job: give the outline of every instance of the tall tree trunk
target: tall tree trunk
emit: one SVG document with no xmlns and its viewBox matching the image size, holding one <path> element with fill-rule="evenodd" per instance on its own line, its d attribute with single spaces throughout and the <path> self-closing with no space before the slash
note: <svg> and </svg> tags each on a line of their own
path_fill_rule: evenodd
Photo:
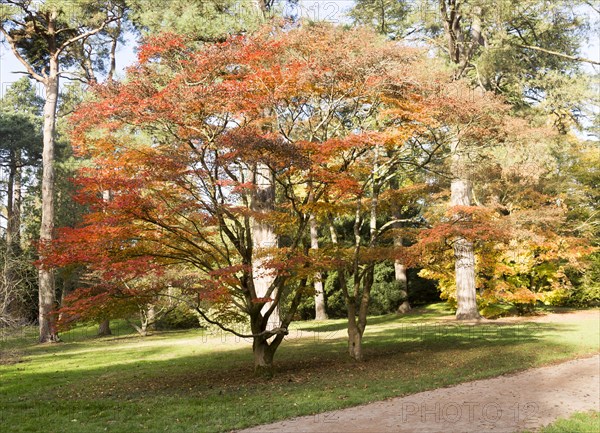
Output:
<svg viewBox="0 0 600 433">
<path fill-rule="evenodd" d="M 9 168 L 9 173 L 7 187 L 7 221 L 6 238 L 7 256 L 11 256 L 13 252 L 15 232 L 14 215 L 14 201 L 15 179 L 17 170 L 16 161 L 16 151 L 11 151 L 11 162 Z"/>
<path fill-rule="evenodd" d="M 111 47 L 109 53 L 109 70 L 107 76 L 107 81 L 111 82 L 113 81 L 116 69 L 116 55 L 117 47 L 119 39 L 119 35 L 121 34 L 122 24 L 121 18 L 117 22 L 117 26 L 114 34 L 111 34 Z"/>
<path fill-rule="evenodd" d="M 17 323 L 22 323 L 26 320 L 24 316 L 22 303 L 17 293 L 18 277 L 18 261 L 21 253 L 20 242 L 20 225 L 21 189 L 21 152 L 18 148 L 12 152 L 9 170 L 9 174 L 7 188 L 7 217 L 5 267 L 5 292 L 7 296 L 5 300 L 5 309 L 4 313 L 9 315 L 11 320 Z"/>
<path fill-rule="evenodd" d="M 400 314 L 405 314 L 411 310 L 410 304 L 408 300 L 408 290 L 407 271 L 406 267 L 400 259 L 396 259 L 394 263 L 395 280 L 397 285 L 398 285 L 401 302 L 396 312 Z M 402 247 L 402 236 L 396 236 L 394 240 L 395 246 Z"/>
<path fill-rule="evenodd" d="M 29 2 L 13 2 L 15 18 L 23 14 L 30 20 L 27 24 L 11 17 L 14 11 L 10 12 L 0 24 L 0 31 L 10 46 L 13 54 L 25 68 L 28 74 L 45 87 L 46 97 L 43 111 L 42 192 L 42 204 L 39 252 L 40 260 L 44 260 L 48 243 L 52 241 L 54 228 L 54 154 L 56 113 L 59 88 L 59 64 L 61 59 L 68 57 L 65 50 L 75 44 L 82 43 L 87 39 L 100 32 L 110 23 L 122 17 L 114 7 L 110 12 L 98 7 L 90 13 L 95 16 L 102 9 L 106 14 L 93 29 L 86 29 L 94 23 L 90 22 L 80 26 L 57 28 L 59 8 L 54 2 L 41 9 L 31 6 Z M 56 295 L 52 270 L 41 267 L 39 271 L 39 342 L 59 341 L 54 318 L 51 313 L 56 307 Z M 26 35 L 24 41 L 31 40 L 43 41 L 43 50 L 48 57 L 47 62 L 43 68 L 43 72 L 39 72 L 33 67 L 32 58 L 19 49 L 19 41 L 11 36 L 7 25 L 11 22 L 21 29 L 26 28 Z M 70 35 L 61 40 L 59 32 L 72 29 L 77 36 Z"/>
<path fill-rule="evenodd" d="M 274 300 L 277 294 L 271 287 L 275 278 L 271 271 L 265 268 L 265 263 L 269 261 L 271 257 L 264 254 L 264 249 L 276 247 L 278 243 L 278 239 L 272 227 L 268 224 L 253 218 L 252 223 L 252 241 L 253 245 L 252 264 L 253 280 L 256 296 L 260 298 L 268 296 Z M 269 212 L 274 208 L 275 200 L 275 181 L 274 176 L 269 167 L 262 163 L 258 163 L 254 169 L 252 175 L 253 184 L 256 188 L 252 197 L 251 204 L 252 210 L 256 212 Z M 261 17 L 265 18 L 271 4 L 269 0 L 253 0 L 254 7 Z M 281 322 L 278 307 L 276 307 L 267 319 L 269 328 L 279 327 Z M 273 304 L 269 302 L 262 307 L 261 314 L 265 315 Z M 268 116 L 268 110 L 264 113 Z"/>
<path fill-rule="evenodd" d="M 315 292 L 314 296 L 315 308 L 315 320 L 325 320 L 328 318 L 325 306 L 325 299 L 323 287 L 322 276 L 320 272 L 316 272 L 314 276 L 314 288 Z M 311 248 L 316 251 L 319 249 L 317 225 L 315 216 L 312 213 L 309 217 Z"/>
<path fill-rule="evenodd" d="M 476 302 L 475 260 L 474 247 L 471 241 L 462 237 L 460 237 L 454 240 L 455 271 L 455 278 L 457 302 L 457 307 L 456 318 L 459 320 L 471 320 L 480 318 Z M 470 182 L 467 168 L 464 160 L 465 157 L 459 148 L 459 139 L 454 139 L 452 145 L 452 170 L 451 193 L 450 206 L 471 206 L 472 187 Z"/>
<path fill-rule="evenodd" d="M 96 335 L 101 336 L 105 336 L 112 335 L 112 332 L 110 326 L 110 322 L 107 318 L 99 324 L 98 334 Z"/>
<path fill-rule="evenodd" d="M 473 8 L 474 20 L 470 30 L 472 39 L 468 44 L 461 24 L 462 14 L 460 8 L 462 3 L 456 0 L 439 0 L 439 9 L 443 21 L 450 57 L 456 68 L 454 78 L 459 79 L 463 76 L 468 67 L 477 48 L 485 43 L 481 31 L 481 18 L 482 10 L 478 5 Z M 474 247 L 472 242 L 459 236 L 454 242 L 455 270 L 455 277 L 457 300 L 458 305 L 456 318 L 460 320 L 467 320 L 480 318 L 476 304 L 475 263 Z M 459 148 L 459 138 L 455 136 L 451 143 L 452 173 L 450 206 L 470 206 L 472 193 L 467 166 L 464 155 Z"/>
<path fill-rule="evenodd" d="M 275 278 L 272 270 L 265 267 L 271 256 L 265 253 L 265 249 L 274 248 L 278 243 L 278 238 L 271 226 L 258 218 L 252 218 L 252 241 L 254 246 L 252 261 L 253 282 L 257 298 L 269 297 L 274 300 L 277 295 L 272 286 Z M 268 166 L 258 163 L 252 174 L 255 190 L 252 198 L 251 207 L 254 212 L 261 213 L 269 212 L 274 208 L 275 196 L 275 182 L 273 174 Z M 267 319 L 271 328 L 279 327 L 280 323 L 279 311 L 277 307 Z M 263 315 L 271 308 L 272 302 L 266 302 L 261 311 Z"/>
<path fill-rule="evenodd" d="M 408 290 L 407 269 L 403 261 L 399 259 L 395 259 L 394 266 L 395 279 L 399 292 L 401 302 L 397 310 L 397 314 L 404 314 L 411 310 L 411 307 L 408 300 Z M 393 242 L 396 249 L 401 249 L 403 246 L 403 236 L 399 233 L 395 233 Z M 395 220 L 399 220 L 401 217 L 401 210 L 399 206 L 395 205 L 393 207 L 392 216 Z M 399 182 L 395 175 L 390 181 L 390 188 L 396 190 L 399 188 Z M 401 223 L 396 221 L 394 228 L 398 230 L 401 228 Z"/>
<path fill-rule="evenodd" d="M 54 222 L 54 155 L 56 111 L 59 87 L 58 68 L 58 61 L 52 55 L 49 63 L 50 67 L 48 76 L 45 81 L 46 98 L 43 113 L 44 120 L 43 131 L 43 144 L 42 161 L 43 165 L 42 182 L 42 210 L 40 234 L 40 259 L 44 259 L 44 253 L 48 244 L 53 240 Z M 52 312 L 55 308 L 56 296 L 55 292 L 53 271 L 42 266 L 39 271 L 39 339 L 40 343 L 49 342 L 55 342 L 59 340 Z"/>
<path fill-rule="evenodd" d="M 12 238 L 12 248 L 15 254 L 21 254 L 21 216 L 22 194 L 22 156 L 20 150 L 16 150 L 15 159 L 16 163 L 14 180 L 13 191 L 12 216 L 11 234 Z"/>
<path fill-rule="evenodd" d="M 105 336 L 112 335 L 112 332 L 110 326 L 110 319 L 106 319 L 101 322 L 100 322 L 97 336 Z M 103 200 L 106 205 L 110 202 L 111 198 L 111 195 L 110 190 L 105 190 L 103 191 L 102 192 L 102 196 Z"/>
</svg>

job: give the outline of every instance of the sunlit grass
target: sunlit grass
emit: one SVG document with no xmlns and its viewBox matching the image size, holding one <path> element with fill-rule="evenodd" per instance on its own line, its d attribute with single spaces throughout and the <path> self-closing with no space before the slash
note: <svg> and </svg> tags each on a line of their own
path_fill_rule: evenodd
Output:
<svg viewBox="0 0 600 433">
<path fill-rule="evenodd" d="M 600 412 L 595 411 L 577 413 L 566 419 L 560 419 L 549 425 L 539 430 L 538 433 L 596 433 L 600 432 Z"/>
<path fill-rule="evenodd" d="M 465 325 L 447 321 L 450 312 L 439 304 L 405 316 L 388 315 L 370 318 L 365 339 L 366 363 L 356 364 L 346 356 L 345 321 L 297 322 L 276 356 L 276 377 L 267 383 L 252 376 L 251 342 L 228 335 L 197 330 L 157 333 L 144 339 L 123 330 L 120 336 L 94 338 L 95 328 L 73 331 L 73 338 L 59 345 L 36 345 L 34 333 L 5 339 L 0 348 L 20 351 L 22 362 L 0 365 L 0 421 L 11 433 L 47 431 L 48 424 L 63 432 L 206 432 L 225 431 L 299 415 L 315 413 L 520 370 L 598 352 L 600 341 L 599 314 L 589 314 L 584 318 L 567 315 L 558 323 L 529 323 Z"/>
</svg>

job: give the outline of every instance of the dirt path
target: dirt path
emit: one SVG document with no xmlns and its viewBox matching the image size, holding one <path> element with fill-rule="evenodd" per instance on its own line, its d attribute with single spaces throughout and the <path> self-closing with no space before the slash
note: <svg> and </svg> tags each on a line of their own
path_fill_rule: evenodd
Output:
<svg viewBox="0 0 600 433">
<path fill-rule="evenodd" d="M 511 433 L 546 425 L 558 418 L 567 417 L 577 411 L 600 410 L 600 354 L 592 357 L 569 361 L 561 364 L 528 370 L 520 373 L 471 382 L 374 403 L 316 415 L 300 417 L 285 421 L 244 430 L 239 433 L 277 432 L 282 433 L 393 433 L 408 432 L 417 433 Z M 562 320 L 554 317 L 546 320 Z"/>
</svg>

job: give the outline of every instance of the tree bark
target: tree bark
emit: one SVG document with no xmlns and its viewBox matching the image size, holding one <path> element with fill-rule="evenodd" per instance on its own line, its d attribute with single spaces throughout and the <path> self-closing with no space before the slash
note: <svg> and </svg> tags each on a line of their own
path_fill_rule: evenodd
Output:
<svg viewBox="0 0 600 433">
<path fill-rule="evenodd" d="M 109 54 L 109 70 L 107 76 L 107 82 L 112 82 L 113 81 L 116 69 L 116 53 L 119 37 L 122 27 L 122 22 L 120 18 L 117 22 L 117 27 L 115 31 L 111 36 L 112 37 L 111 46 Z"/>
<path fill-rule="evenodd" d="M 480 318 L 477 308 L 476 299 L 475 258 L 473 242 L 463 237 L 455 238 L 453 247 L 455 260 L 455 277 L 457 304 L 456 318 L 459 320 L 471 320 Z M 464 156 L 459 148 L 459 140 L 455 139 L 452 144 L 452 170 L 451 193 L 450 206 L 471 206 L 472 188 L 468 173 L 468 169 L 465 167 Z"/>
<path fill-rule="evenodd" d="M 401 299 L 401 303 L 398 308 L 397 311 L 398 314 L 404 314 L 410 311 L 411 307 L 408 298 L 408 290 L 406 266 L 401 261 L 397 259 L 394 263 L 395 279 L 398 285 Z M 401 244 L 401 237 L 400 239 L 400 246 Z"/>
<path fill-rule="evenodd" d="M 338 276 L 339 284 L 346 300 L 348 323 L 347 321 L 348 343 L 348 353 L 351 358 L 360 362 L 363 360 L 362 345 L 362 334 L 360 327 L 360 323 L 357 323 L 357 309 L 356 296 L 350 296 L 347 289 L 346 271 L 343 266 L 338 269 Z M 333 223 L 333 217 L 330 215 L 329 229 L 333 246 L 338 246 L 338 238 L 336 230 Z M 356 281 L 358 268 L 356 261 L 353 266 L 355 274 L 355 286 L 361 283 Z M 355 242 L 357 241 L 356 234 L 357 223 L 359 216 L 357 212 L 355 223 Z M 360 245 L 361 244 L 355 244 L 355 256 Z M 366 324 L 366 316 L 365 318 L 365 326 Z"/>
<path fill-rule="evenodd" d="M 266 378 L 271 378 L 274 374 L 274 368 L 273 363 L 274 353 L 273 348 L 269 345 L 268 341 L 261 337 L 256 337 L 253 341 L 254 369 L 255 376 Z"/>
<path fill-rule="evenodd" d="M 16 154 L 19 150 L 11 151 L 11 157 L 7 187 L 7 218 L 6 241 L 7 252 L 8 256 L 12 256 L 15 239 L 15 210 L 14 197 L 17 172 Z"/>
<path fill-rule="evenodd" d="M 324 291 L 323 287 L 322 276 L 320 272 L 316 272 L 314 276 L 314 288 L 315 292 L 314 296 L 315 308 L 315 320 L 326 320 L 328 317 L 326 312 Z M 315 216 L 312 213 L 309 217 L 311 248 L 316 251 L 319 249 L 317 225 Z"/>
<path fill-rule="evenodd" d="M 365 359 L 363 357 L 362 344 L 362 333 L 358 327 L 355 321 L 349 321 L 348 326 L 348 349 L 350 357 L 356 361 L 361 362 Z"/>
<path fill-rule="evenodd" d="M 476 5 L 473 10 L 474 17 L 471 29 L 471 41 L 467 43 L 463 27 L 461 26 L 462 14 L 460 8 L 462 3 L 456 0 L 439 0 L 439 8 L 443 21 L 451 61 L 458 66 L 453 77 L 457 80 L 461 78 L 467 69 L 477 48 L 485 44 L 481 29 L 482 17 L 482 9 Z M 480 317 L 476 307 L 475 260 L 473 243 L 465 238 L 460 237 L 454 240 L 455 272 L 456 293 L 458 306 L 456 316 L 458 320 L 469 319 L 476 319 Z M 459 148 L 459 137 L 454 137 L 450 145 L 451 149 L 451 173 L 452 177 L 450 206 L 471 206 L 472 189 L 465 157 Z"/>
<path fill-rule="evenodd" d="M 7 222 L 6 237 L 7 251 L 9 255 L 18 256 L 20 252 L 20 236 L 21 214 L 22 188 L 22 181 L 21 166 L 22 162 L 20 149 L 15 149 L 12 153 L 11 158 L 7 188 Z"/>
<path fill-rule="evenodd" d="M 263 250 L 276 247 L 278 243 L 278 238 L 271 226 L 257 218 L 252 218 L 252 232 L 253 252 L 252 262 L 253 282 L 256 295 L 259 298 L 269 297 L 275 299 L 276 293 L 272 286 L 275 279 L 272 271 L 266 267 L 266 263 L 272 258 Z M 259 213 L 268 212 L 274 208 L 275 196 L 275 183 L 272 172 L 269 167 L 263 164 L 259 163 L 253 172 L 253 183 L 256 187 L 252 198 L 251 207 L 253 211 Z M 280 326 L 279 310 L 277 306 L 267 319 L 270 327 L 275 328 Z M 272 305 L 272 302 L 266 302 L 261 311 L 264 316 Z"/>
<path fill-rule="evenodd" d="M 361 198 L 358 197 L 353 230 L 354 234 L 354 248 L 353 267 L 352 271 L 354 278 L 352 294 L 348 292 L 344 281 L 342 286 L 348 309 L 348 342 L 349 354 L 354 360 L 359 362 L 363 360 L 362 345 L 362 339 L 367 323 L 367 317 L 371 291 L 374 279 L 374 263 L 371 259 L 362 271 L 360 267 L 361 236 L 360 229 L 362 220 L 361 215 Z M 371 195 L 369 209 L 369 248 L 375 247 L 377 239 L 377 216 L 380 190 L 381 186 L 379 175 L 379 145 L 374 148 Z"/>
<path fill-rule="evenodd" d="M 112 332 L 110 326 L 110 320 L 106 319 L 99 324 L 98 336 L 105 336 L 112 335 Z"/>
<path fill-rule="evenodd" d="M 463 238 L 459 238 L 454 241 L 455 273 L 457 303 L 456 320 L 473 320 L 481 317 L 478 311 L 476 301 L 475 270 L 475 263 L 473 247 L 473 243 Z"/>
<path fill-rule="evenodd" d="M 21 175 L 21 152 L 18 148 L 12 152 L 9 170 L 9 174 L 7 188 L 7 217 L 6 240 L 5 271 L 5 295 L 7 296 L 3 313 L 8 315 L 13 323 L 24 323 L 26 320 L 21 299 L 17 294 L 18 278 L 18 263 L 21 252 L 20 241 Z"/>
<path fill-rule="evenodd" d="M 40 260 L 43 260 L 48 243 L 52 241 L 54 228 L 54 155 L 56 112 L 59 89 L 59 61 L 66 56 L 65 50 L 75 44 L 84 43 L 89 38 L 101 32 L 109 23 L 122 18 L 122 14 L 116 14 L 114 9 L 110 11 L 100 8 L 91 12 L 94 17 L 99 13 L 107 12 L 105 18 L 95 27 L 88 30 L 84 23 L 68 28 L 78 34 L 63 42 L 59 40 L 59 33 L 68 27 L 57 28 L 59 12 L 56 6 L 49 5 L 41 10 L 30 7 L 29 2 L 13 2 L 17 19 L 8 14 L 0 25 L 0 30 L 18 61 L 23 65 L 30 76 L 44 85 L 46 94 L 43 112 L 42 191 L 42 208 L 39 249 Z M 53 273 L 50 269 L 41 267 L 38 273 L 39 279 L 39 342 L 59 341 L 54 318 L 51 314 L 55 308 L 56 300 Z M 19 48 L 19 41 L 12 37 L 10 32 L 5 25 L 5 21 L 14 24 L 19 28 L 27 31 L 28 36 L 45 43 L 44 51 L 49 57 L 41 73 L 33 67 L 32 59 L 28 60 Z M 24 23 L 17 17 L 23 14 L 32 20 Z"/>
<path fill-rule="evenodd" d="M 40 259 L 43 260 L 45 250 L 53 238 L 54 226 L 54 156 L 56 111 L 59 88 L 58 67 L 58 60 L 52 55 L 49 62 L 49 74 L 45 81 L 46 98 L 43 113 L 44 118 L 42 164 L 43 162 L 42 185 L 42 210 L 40 234 Z M 56 298 L 53 271 L 42 266 L 39 271 L 39 339 L 40 343 L 55 342 L 59 340 L 55 324 L 55 319 L 52 314 L 55 307 Z M 53 31 L 53 24 L 48 23 L 49 32 Z M 50 49 L 51 54 L 56 50 Z"/>
<path fill-rule="evenodd" d="M 397 314 L 404 314 L 410 311 L 411 307 L 408 298 L 408 290 L 407 269 L 402 260 L 395 258 L 394 265 L 395 280 L 398 287 L 401 302 L 397 310 Z M 400 250 L 403 246 L 403 238 L 401 234 L 398 233 L 394 235 L 394 247 Z M 398 205 L 394 205 L 392 213 L 392 217 L 397 220 L 401 219 L 401 210 Z M 390 188 L 398 191 L 399 185 L 398 177 L 393 177 L 390 182 Z M 401 223 L 397 222 L 394 227 L 396 229 L 401 229 Z"/>
<path fill-rule="evenodd" d="M 155 330 L 156 328 L 156 323 L 157 317 L 156 308 L 154 304 L 150 304 L 147 309 L 147 329 L 150 330 Z"/>
</svg>

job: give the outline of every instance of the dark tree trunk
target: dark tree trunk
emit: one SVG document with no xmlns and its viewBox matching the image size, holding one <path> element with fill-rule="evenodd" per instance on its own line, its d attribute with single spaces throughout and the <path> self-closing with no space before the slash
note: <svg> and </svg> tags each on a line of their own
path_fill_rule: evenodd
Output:
<svg viewBox="0 0 600 433">
<path fill-rule="evenodd" d="M 274 374 L 274 365 L 273 367 L 274 352 L 273 347 L 269 345 L 268 341 L 261 337 L 256 337 L 253 342 L 254 370 L 256 376 L 266 378 L 271 378 Z"/>
<path fill-rule="evenodd" d="M 108 319 L 103 321 L 99 324 L 98 334 L 96 335 L 101 336 L 107 336 L 112 335 L 112 332 L 110 326 L 110 322 Z"/>
<path fill-rule="evenodd" d="M 5 300 L 5 309 L 4 314 L 8 315 L 12 323 L 26 323 L 27 320 L 24 305 L 21 297 L 18 293 L 19 277 L 18 267 L 21 254 L 20 236 L 21 216 L 21 150 L 15 149 L 11 156 L 7 189 L 7 216 L 5 268 L 5 293 L 7 297 Z"/>
<path fill-rule="evenodd" d="M 51 56 L 49 73 L 45 83 L 46 97 L 43 114 L 44 118 L 42 164 L 43 162 L 42 185 L 42 210 L 40 234 L 40 259 L 44 260 L 44 254 L 48 244 L 52 241 L 54 232 L 54 148 L 56 111 L 59 87 L 58 70 L 58 61 Z M 41 267 L 39 271 L 39 339 L 40 343 L 59 341 L 53 314 L 56 304 L 56 298 L 53 271 L 45 267 Z M 50 22 L 49 29 L 54 29 Z M 52 48 L 49 52 L 55 52 Z"/>
</svg>

